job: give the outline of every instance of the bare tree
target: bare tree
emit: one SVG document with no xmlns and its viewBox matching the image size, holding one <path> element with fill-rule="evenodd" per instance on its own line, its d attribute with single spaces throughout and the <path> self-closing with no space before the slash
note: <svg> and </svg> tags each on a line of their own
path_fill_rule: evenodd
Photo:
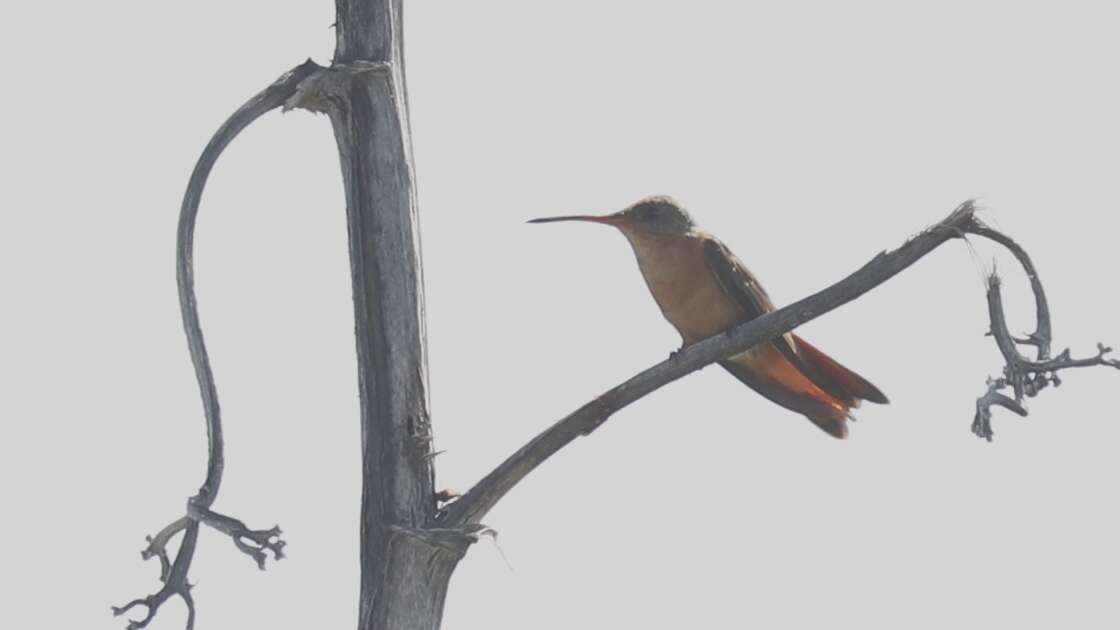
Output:
<svg viewBox="0 0 1120 630">
<path fill-rule="evenodd" d="M 1095 356 L 1075 360 L 1067 349 L 1053 356 L 1051 319 L 1043 286 L 1027 253 L 1015 241 L 978 221 L 971 200 L 893 251 L 882 253 L 844 279 L 802 300 L 688 347 L 599 396 L 532 439 L 456 500 L 435 492 L 428 404 L 423 290 L 401 35 L 402 0 L 336 0 L 336 52 L 329 68 L 308 61 L 296 67 L 240 107 L 216 132 L 197 162 L 182 203 L 178 234 L 178 280 L 183 320 L 203 402 L 210 448 L 207 476 L 198 493 L 188 499 L 185 514 L 149 539 L 143 557 L 160 559 L 162 588 L 113 610 L 118 616 L 142 606 L 146 616 L 127 625 L 131 630 L 145 627 L 168 598 L 181 597 L 188 606 L 187 628 L 192 628 L 196 611 L 187 578 L 202 524 L 229 535 L 236 546 L 264 568 L 268 552 L 281 559 L 284 545 L 278 528 L 256 530 L 212 509 L 220 487 L 224 460 L 220 408 L 200 326 L 193 284 L 193 234 L 200 201 L 210 171 L 228 143 L 261 115 L 275 109 L 303 108 L 328 115 L 335 133 L 346 194 L 360 389 L 363 466 L 360 611 L 359 628 L 406 630 L 438 629 L 449 578 L 470 545 L 491 531 L 481 523 L 488 511 L 529 472 L 580 435 L 590 434 L 620 408 L 689 373 L 775 337 L 853 300 L 891 278 L 949 240 L 974 235 L 995 241 L 1015 254 L 1030 279 L 1036 303 L 1036 330 L 1025 339 L 1012 336 L 1004 319 L 999 278 L 992 274 L 987 295 L 992 334 L 1007 364 L 976 403 L 972 432 L 990 441 L 992 408 L 999 405 L 1025 417 L 1024 399 L 1060 382 L 1057 373 L 1066 368 L 1102 365 L 1120 368 L 1102 344 Z M 1021 355 L 1023 345 L 1035 348 L 1034 359 Z M 181 534 L 173 559 L 168 545 Z"/>
</svg>

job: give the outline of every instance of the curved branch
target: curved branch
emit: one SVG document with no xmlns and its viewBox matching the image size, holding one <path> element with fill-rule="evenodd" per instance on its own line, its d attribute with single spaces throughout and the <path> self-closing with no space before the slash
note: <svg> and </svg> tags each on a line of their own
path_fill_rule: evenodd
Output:
<svg viewBox="0 0 1120 630">
<path fill-rule="evenodd" d="M 970 229 L 970 233 L 989 239 L 1007 248 L 1021 264 L 1030 282 L 1036 303 L 1036 330 L 1023 340 L 1013 340 L 1018 343 L 1035 346 L 1037 350 L 1037 357 L 1040 362 L 1049 358 L 1052 340 L 1051 320 L 1048 303 L 1044 289 L 1032 260 L 1025 250 L 1016 242 L 1009 237 L 983 224 L 978 219 L 975 225 Z"/>
<path fill-rule="evenodd" d="M 817 293 L 785 307 L 739 325 L 725 332 L 684 348 L 666 360 L 640 373 L 588 403 L 541 433 L 488 474 L 458 500 L 448 505 L 438 519 L 449 527 L 465 527 L 477 524 L 501 498 L 535 468 L 576 438 L 590 433 L 607 420 L 613 413 L 665 385 L 724 357 L 738 353 L 767 340 L 771 339 L 853 300 L 893 277 L 947 241 L 962 236 L 979 225 L 974 216 L 974 202 L 969 200 L 957 207 L 947 218 L 917 235 L 894 251 L 881 253 L 853 274 Z"/>
<path fill-rule="evenodd" d="M 990 331 L 1005 362 L 1003 376 L 997 379 L 989 379 L 987 392 L 977 400 L 972 430 L 978 436 L 992 442 L 994 434 L 991 425 L 992 406 L 1001 406 L 1023 417 L 1029 415 L 1023 404 L 1024 397 L 1033 397 L 1050 385 L 1058 386 L 1061 381 L 1057 374 L 1059 370 L 1076 367 L 1105 366 L 1120 368 L 1120 361 L 1105 358 L 1113 350 L 1098 342 L 1098 356 L 1074 360 L 1068 348 L 1055 357 L 1051 357 L 1052 343 L 1052 330 L 1051 317 L 1045 291 L 1031 258 L 1021 246 L 1009 237 L 975 220 L 969 232 L 989 239 L 1008 249 L 1020 263 L 1028 277 L 1035 300 L 1036 316 L 1036 329 L 1025 339 L 1017 339 L 1009 331 L 1002 302 L 1001 279 L 993 272 L 988 279 L 987 299 L 989 310 Z M 1018 345 L 1030 345 L 1036 348 L 1036 359 L 1032 361 L 1019 352 Z M 1008 397 L 999 391 L 1010 387 L 1013 397 Z"/>
<path fill-rule="evenodd" d="M 975 434 L 989 441 L 993 439 L 994 433 L 991 426 L 991 406 L 1002 406 L 1025 418 L 1028 414 L 1022 403 L 1025 397 L 1033 397 L 1049 386 L 1059 386 L 1061 381 L 1056 372 L 1070 368 L 1102 366 L 1120 369 L 1120 360 L 1107 358 L 1113 349 L 1099 342 L 1097 356 L 1077 359 L 1072 357 L 1070 349 L 1065 349 L 1055 357 L 1050 358 L 1049 312 L 1040 284 L 1034 292 L 1039 320 L 1037 331 L 1024 341 L 1014 338 L 1008 328 L 1002 301 L 1000 277 L 993 273 L 988 280 L 987 298 L 992 336 L 1005 361 L 1002 377 L 989 381 L 989 390 L 977 400 L 977 409 L 972 428 Z M 1031 360 L 1021 354 L 1016 345 L 1020 343 L 1037 346 L 1039 359 Z M 1010 387 L 1013 398 L 997 392 Z M 1034 271 L 1028 267 L 1028 275 Z"/>
<path fill-rule="evenodd" d="M 138 606 L 146 608 L 144 619 L 128 622 L 129 630 L 144 628 L 154 617 L 161 605 L 174 595 L 181 596 L 188 608 L 187 630 L 194 626 L 195 608 L 187 575 L 196 547 L 200 523 L 206 523 L 230 535 L 239 549 L 252 556 L 263 569 L 263 550 L 271 550 L 279 560 L 284 542 L 278 539 L 279 530 L 250 530 L 239 521 L 210 511 L 220 486 L 224 462 L 224 452 L 220 412 L 214 380 L 200 325 L 193 280 L 193 237 L 199 205 L 210 172 L 224 149 L 239 133 L 264 114 L 281 106 L 296 93 L 300 83 L 321 69 L 309 59 L 278 79 L 235 111 L 215 133 L 204 149 L 195 166 L 182 202 L 177 234 L 177 277 L 181 311 L 191 357 L 201 392 L 208 437 L 208 462 L 206 479 L 196 495 L 188 500 L 187 515 L 170 524 L 153 537 L 148 538 L 149 545 L 142 553 L 143 559 L 160 558 L 162 588 L 154 594 L 134 600 L 121 607 L 113 607 L 113 615 L 121 615 Z M 180 531 L 185 532 L 173 562 L 169 560 L 166 545 Z M 253 544 L 245 543 L 247 537 Z"/>
<path fill-rule="evenodd" d="M 288 98 L 294 95 L 300 82 L 321 68 L 308 59 L 249 100 L 231 115 L 216 132 L 203 151 L 192 173 L 182 202 L 177 235 L 177 280 L 181 311 L 191 357 L 200 389 L 208 432 L 209 460 L 206 479 L 197 496 L 198 504 L 208 507 L 212 504 L 220 485 L 224 463 L 220 411 L 215 384 L 199 320 L 193 277 L 193 238 L 199 204 L 210 172 L 224 149 L 239 133 L 264 114 L 283 105 Z"/>
<path fill-rule="evenodd" d="M 1103 366 L 1118 367 L 1117 360 L 1104 358 L 1113 350 L 1098 342 L 1098 354 L 1094 357 L 1079 359 L 1072 358 L 1070 349 L 1065 349 L 1056 357 L 1031 361 L 1019 353 L 1016 347 L 1017 340 L 1013 338 L 1008 328 L 1003 310 L 1001 292 L 1001 279 L 994 274 L 989 277 L 988 299 L 989 305 L 989 313 L 993 324 L 992 334 L 1011 371 L 1023 373 L 1040 373 L 1053 372 L 1063 369 L 1078 367 Z"/>
</svg>

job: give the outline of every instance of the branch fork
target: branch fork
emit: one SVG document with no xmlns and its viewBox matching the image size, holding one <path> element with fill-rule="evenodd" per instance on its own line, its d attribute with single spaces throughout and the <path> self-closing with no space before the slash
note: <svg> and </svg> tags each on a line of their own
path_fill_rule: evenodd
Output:
<svg viewBox="0 0 1120 630">
<path fill-rule="evenodd" d="M 187 575 L 197 542 L 198 524 L 188 519 L 180 519 L 165 528 L 154 537 L 148 537 L 149 545 L 141 554 L 144 559 L 159 557 L 161 561 L 161 580 L 164 586 L 154 593 L 145 597 L 135 599 L 119 607 L 112 607 L 113 616 L 122 616 L 138 606 L 143 606 L 147 612 L 142 619 L 128 621 L 127 630 L 140 630 L 148 625 L 165 602 L 174 596 L 179 596 L 188 608 L 187 630 L 193 630 L 195 615 L 195 608 L 191 590 L 193 586 L 187 580 Z M 174 562 L 168 562 L 166 544 L 169 540 L 181 531 L 185 532 Z"/>
</svg>

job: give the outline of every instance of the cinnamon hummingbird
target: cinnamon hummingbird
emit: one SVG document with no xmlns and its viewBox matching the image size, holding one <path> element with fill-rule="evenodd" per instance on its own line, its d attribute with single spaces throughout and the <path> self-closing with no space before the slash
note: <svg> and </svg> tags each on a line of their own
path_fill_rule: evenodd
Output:
<svg viewBox="0 0 1120 630">
<path fill-rule="evenodd" d="M 698 228 L 687 211 L 673 199 L 661 196 L 644 199 L 617 213 L 599 216 L 574 215 L 532 219 L 530 223 L 581 221 L 598 223 L 618 228 L 632 246 L 643 278 L 666 319 L 679 331 L 684 347 L 776 309 L 766 292 L 745 265 L 716 237 Z M 885 405 L 889 400 L 878 388 L 792 332 L 720 361 L 720 365 L 745 384 L 773 402 L 801 414 L 833 437 L 845 439 L 851 410 L 864 400 Z"/>
</svg>

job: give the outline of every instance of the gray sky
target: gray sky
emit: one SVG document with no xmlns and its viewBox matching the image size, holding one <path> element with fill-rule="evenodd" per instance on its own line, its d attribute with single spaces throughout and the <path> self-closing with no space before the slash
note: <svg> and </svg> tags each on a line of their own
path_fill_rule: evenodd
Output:
<svg viewBox="0 0 1120 630">
<path fill-rule="evenodd" d="M 428 294 L 432 401 L 440 487 L 465 488 L 533 434 L 597 394 L 666 356 L 679 341 L 657 312 L 622 237 L 593 225 L 525 226 L 533 215 L 614 211 L 647 194 L 674 194 L 753 269 L 779 305 L 821 288 L 977 195 L 991 220 L 1031 249 L 1051 296 L 1057 346 L 1090 353 L 1098 340 L 1120 344 L 1115 271 L 1120 130 L 1115 14 L 1100 3 L 774 3 L 573 1 L 560 2 L 407 2 L 406 44 Z M 1068 373 L 1065 385 L 1032 402 L 1027 422 L 999 412 L 993 445 L 969 433 L 974 400 L 1000 363 L 987 328 L 982 279 L 996 252 L 955 242 L 857 302 L 804 327 L 803 336 L 876 382 L 894 404 L 864 409 L 847 442 L 838 442 L 712 367 L 655 392 L 539 469 L 486 518 L 501 536 L 473 548 L 452 581 L 445 628 L 483 628 L 1115 628 L 1120 548 L 1115 496 L 1118 372 Z M 0 286 L 4 286 L 0 466 L 7 517 L 0 543 L 3 626 L 121 628 L 107 607 L 155 590 L 157 567 L 138 558 L 144 538 L 178 516 L 204 474 L 204 431 L 174 289 L 173 238 L 179 199 L 194 161 L 215 127 L 243 100 L 308 55 L 325 63 L 333 46 L 331 2 L 25 3 L 0 9 L 0 46 L 8 61 L 1 147 Z M 271 114 L 241 136 L 221 159 L 203 203 L 196 242 L 199 299 L 227 423 L 228 473 L 217 508 L 259 526 L 283 525 L 292 557 L 262 574 L 222 536 L 205 530 L 194 567 L 200 627 L 352 628 L 357 614 L 358 423 L 344 210 L 335 148 L 325 117 Z M 1025 280 L 1001 255 L 1015 330 L 1033 326 Z M 182 628 L 184 611 L 171 604 L 152 628 Z"/>
</svg>

